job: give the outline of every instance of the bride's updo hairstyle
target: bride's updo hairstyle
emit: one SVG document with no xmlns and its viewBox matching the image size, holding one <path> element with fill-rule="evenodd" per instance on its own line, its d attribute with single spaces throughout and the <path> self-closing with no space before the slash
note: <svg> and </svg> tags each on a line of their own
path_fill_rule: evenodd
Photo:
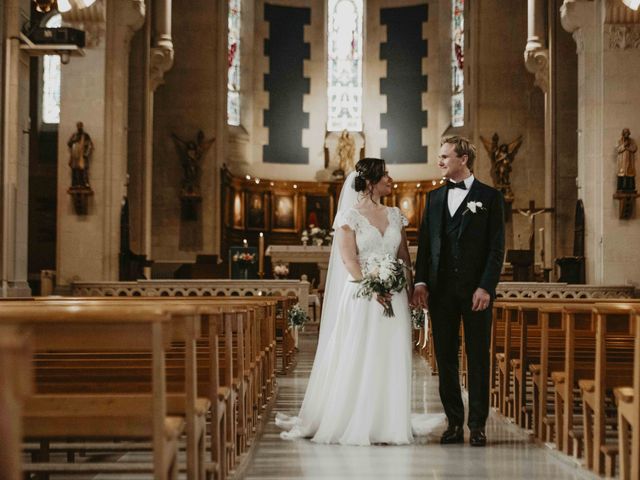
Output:
<svg viewBox="0 0 640 480">
<path fill-rule="evenodd" d="M 384 159 L 374 158 L 363 158 L 355 165 L 356 175 L 354 189 L 358 192 L 365 192 L 367 189 L 367 180 L 372 185 L 376 184 L 385 176 L 386 166 Z"/>
</svg>

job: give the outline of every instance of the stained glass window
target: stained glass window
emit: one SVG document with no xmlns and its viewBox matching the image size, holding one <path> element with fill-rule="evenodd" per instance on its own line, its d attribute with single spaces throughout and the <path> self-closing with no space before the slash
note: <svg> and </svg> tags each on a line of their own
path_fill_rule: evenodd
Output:
<svg viewBox="0 0 640 480">
<path fill-rule="evenodd" d="M 42 116 L 42 122 L 46 124 L 59 124 L 60 120 L 60 100 L 61 78 L 61 63 L 60 56 L 56 55 L 45 55 L 43 59 Z M 53 16 L 47 21 L 46 26 L 52 28 L 61 27 L 62 23 L 61 15 L 58 14 Z"/>
<path fill-rule="evenodd" d="M 362 70 L 363 48 L 363 0 L 329 0 L 328 15 L 328 131 L 341 131 L 345 129 L 351 131 L 360 131 L 362 127 Z"/>
<path fill-rule="evenodd" d="M 227 108 L 227 120 L 229 125 L 240 126 L 240 44 L 241 22 L 241 0 L 229 0 L 228 27 L 228 85 Z"/>
<path fill-rule="evenodd" d="M 464 64 L 464 0 L 452 0 L 452 22 L 451 26 L 452 40 L 451 58 L 452 64 L 452 91 L 451 104 L 452 126 L 459 127 L 464 125 L 464 72 L 463 68 Z"/>
</svg>

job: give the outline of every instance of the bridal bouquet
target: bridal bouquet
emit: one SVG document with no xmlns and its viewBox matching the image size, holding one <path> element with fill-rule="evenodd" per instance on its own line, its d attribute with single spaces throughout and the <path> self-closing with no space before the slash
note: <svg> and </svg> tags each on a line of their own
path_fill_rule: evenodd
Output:
<svg viewBox="0 0 640 480">
<path fill-rule="evenodd" d="M 373 255 L 369 256 L 363 269 L 363 279 L 356 282 L 361 284 L 355 295 L 356 298 L 366 298 L 370 299 L 374 294 L 381 295 L 396 293 L 401 291 L 406 287 L 407 283 L 404 271 L 405 265 L 404 261 L 387 254 L 383 255 Z M 384 303 L 384 316 L 389 317 L 394 317 L 394 312 L 390 299 Z"/>
</svg>

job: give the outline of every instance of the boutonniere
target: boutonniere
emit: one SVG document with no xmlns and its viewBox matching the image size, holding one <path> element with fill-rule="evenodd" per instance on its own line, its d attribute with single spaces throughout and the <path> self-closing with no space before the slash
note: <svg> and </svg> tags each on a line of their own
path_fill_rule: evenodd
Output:
<svg viewBox="0 0 640 480">
<path fill-rule="evenodd" d="M 486 210 L 486 208 L 484 207 L 482 202 L 478 201 L 468 201 L 466 207 L 467 207 L 463 214 L 467 214 L 465 213 L 470 212 L 476 214 L 477 212 Z"/>
</svg>

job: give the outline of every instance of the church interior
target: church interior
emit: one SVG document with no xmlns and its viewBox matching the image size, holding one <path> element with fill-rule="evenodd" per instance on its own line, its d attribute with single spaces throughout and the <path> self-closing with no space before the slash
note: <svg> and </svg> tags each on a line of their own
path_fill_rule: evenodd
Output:
<svg viewBox="0 0 640 480">
<path fill-rule="evenodd" d="M 640 219 L 635 165 L 640 127 L 640 0 L 0 0 L 0 172 L 0 269 L 0 479 L 113 478 L 423 478 L 427 471 L 439 478 L 583 478 L 640 479 L 640 253 Z M 332 226 L 344 180 L 362 157 L 384 158 L 394 186 L 384 204 L 398 207 L 408 220 L 406 232 L 413 261 L 429 193 L 444 184 L 437 161 L 442 137 L 467 136 L 477 147 L 473 176 L 503 193 L 505 204 L 505 258 L 493 310 L 491 346 L 491 420 L 486 458 L 426 443 L 409 447 L 376 447 L 364 456 L 280 440 L 273 425 L 274 411 L 299 409 L 313 359 L 333 234 Z M 414 408 L 437 409 L 437 369 L 429 325 L 414 325 Z M 464 340 L 460 350 L 462 386 L 467 386 Z M 430 466 L 429 447 L 445 460 Z"/>
</svg>

